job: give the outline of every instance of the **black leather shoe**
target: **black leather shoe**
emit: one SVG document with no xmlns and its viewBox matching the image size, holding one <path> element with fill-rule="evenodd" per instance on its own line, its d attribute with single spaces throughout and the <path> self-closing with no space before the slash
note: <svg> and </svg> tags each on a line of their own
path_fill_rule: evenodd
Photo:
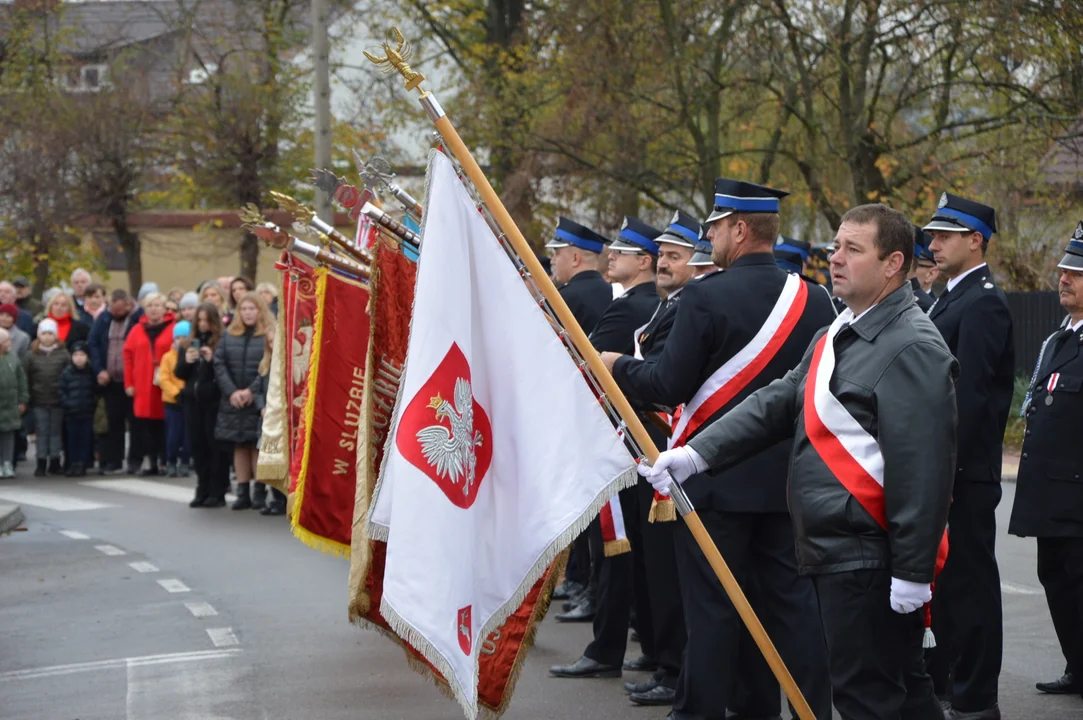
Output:
<svg viewBox="0 0 1083 720">
<path fill-rule="evenodd" d="M 625 683 L 624 687 L 625 691 L 631 694 L 642 693 L 647 693 L 659 685 L 659 681 L 653 677 L 646 681 L 638 683 L 630 682 Z"/>
<path fill-rule="evenodd" d="M 625 661 L 622 668 L 627 671 L 631 671 L 644 672 L 642 671 L 652 672 L 658 668 L 657 661 L 642 654 L 641 656 L 632 660 Z"/>
<path fill-rule="evenodd" d="M 567 623 L 583 623 L 590 622 L 594 619 L 595 613 L 595 609 L 593 603 L 589 601 L 584 602 L 567 612 L 558 614 L 554 617 L 558 622 Z"/>
<path fill-rule="evenodd" d="M 1001 720 L 1001 714 L 998 705 L 994 704 L 992 707 L 977 711 L 962 711 L 952 707 L 945 715 L 945 720 Z"/>
<path fill-rule="evenodd" d="M 657 685 L 649 691 L 641 693 L 634 693 L 630 695 L 631 702 L 643 706 L 671 706 L 675 700 L 675 690 L 661 685 Z"/>
<path fill-rule="evenodd" d="M 204 507 L 208 497 L 204 496 L 196 495 L 194 499 L 189 503 L 189 508 L 197 508 Z"/>
<path fill-rule="evenodd" d="M 582 592 L 586 587 L 577 582 L 566 580 L 555 587 L 551 597 L 554 600 L 568 600 Z"/>
<path fill-rule="evenodd" d="M 1070 694 L 1083 693 L 1083 686 L 1077 682 L 1071 672 L 1067 672 L 1060 678 L 1053 681 L 1036 683 L 1036 688 L 1043 693 L 1052 694 Z"/>
<path fill-rule="evenodd" d="M 619 667 L 604 665 L 584 656 L 571 665 L 550 667 L 550 672 L 552 676 L 567 678 L 621 678 L 622 671 Z"/>
</svg>

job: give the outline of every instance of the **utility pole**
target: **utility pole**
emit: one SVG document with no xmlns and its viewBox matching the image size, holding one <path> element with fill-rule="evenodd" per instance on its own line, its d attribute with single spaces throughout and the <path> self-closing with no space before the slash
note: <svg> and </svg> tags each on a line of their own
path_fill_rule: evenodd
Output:
<svg viewBox="0 0 1083 720">
<path fill-rule="evenodd" d="M 316 126 L 314 135 L 315 141 L 315 168 L 330 170 L 332 163 L 331 152 L 332 148 L 331 101 L 329 62 L 330 53 L 328 24 L 329 8 L 329 0 L 312 0 L 312 11 L 313 27 L 312 50 L 315 70 L 314 97 Z M 328 223 L 333 223 L 333 214 L 330 197 L 322 190 L 317 189 L 315 207 L 318 217 Z"/>
</svg>

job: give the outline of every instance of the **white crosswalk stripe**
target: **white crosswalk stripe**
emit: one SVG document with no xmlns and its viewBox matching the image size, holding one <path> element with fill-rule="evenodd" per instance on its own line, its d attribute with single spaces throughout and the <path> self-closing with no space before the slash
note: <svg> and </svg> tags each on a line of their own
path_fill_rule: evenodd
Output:
<svg viewBox="0 0 1083 720">
<path fill-rule="evenodd" d="M 102 509 L 116 506 L 106 503 L 89 501 L 69 495 L 48 491 L 19 486 L 12 486 L 0 488 L 0 499 L 17 505 L 37 507 L 60 512 L 84 511 Z"/>
<path fill-rule="evenodd" d="M 188 504 L 194 496 L 194 487 L 190 487 L 164 482 L 133 478 L 80 481 L 82 486 L 179 503 Z M 227 500 L 233 501 L 234 496 L 227 495 Z"/>
</svg>

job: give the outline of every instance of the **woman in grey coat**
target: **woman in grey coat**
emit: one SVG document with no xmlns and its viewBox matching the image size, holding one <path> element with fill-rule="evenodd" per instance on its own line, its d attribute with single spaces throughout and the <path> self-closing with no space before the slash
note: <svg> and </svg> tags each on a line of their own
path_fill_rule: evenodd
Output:
<svg viewBox="0 0 1083 720">
<path fill-rule="evenodd" d="M 234 465 L 237 483 L 237 499 L 231 507 L 235 510 L 263 507 L 266 497 L 266 489 L 262 483 L 258 483 L 254 493 L 250 497 L 249 484 L 255 473 L 261 424 L 260 412 L 255 395 L 261 383 L 259 368 L 264 353 L 265 336 L 272 326 L 270 315 L 262 298 L 257 293 L 250 293 L 241 299 L 227 331 L 223 336 L 214 354 L 214 368 L 216 381 L 222 394 L 214 434 L 218 441 L 232 444 L 234 448 Z"/>
</svg>

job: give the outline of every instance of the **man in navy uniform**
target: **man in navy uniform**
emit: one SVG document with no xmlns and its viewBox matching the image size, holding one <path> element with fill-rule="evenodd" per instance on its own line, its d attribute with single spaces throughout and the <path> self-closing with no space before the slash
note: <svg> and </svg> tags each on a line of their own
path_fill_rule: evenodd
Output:
<svg viewBox="0 0 1083 720">
<path fill-rule="evenodd" d="M 609 274 L 611 279 L 627 289 L 609 305 L 589 338 L 596 350 L 632 354 L 635 348 L 636 332 L 648 323 L 659 303 L 655 281 L 659 248 L 656 240 L 662 232 L 634 218 L 626 216 L 617 239 L 609 247 Z M 627 552 L 608 557 L 604 557 L 604 544 L 600 522 L 596 517 L 588 530 L 592 559 L 597 575 L 597 598 L 592 613 L 594 637 L 580 659 L 570 665 L 550 667 L 550 673 L 558 677 L 582 678 L 621 677 L 628 636 L 633 588 L 633 555 Z M 637 505 L 637 487 L 620 491 L 619 497 L 625 528 L 633 524 Z M 587 609 L 581 604 L 555 617 L 560 622 L 582 622 Z M 653 632 L 640 632 L 645 653 L 653 658 Z"/>
<path fill-rule="evenodd" d="M 635 564 L 635 601 L 637 626 L 646 655 L 653 661 L 653 676 L 643 683 L 628 682 L 625 686 L 633 703 L 650 706 L 672 705 L 681 666 L 686 635 L 677 572 L 674 563 L 673 535 L 675 522 L 649 521 L 654 492 L 649 482 L 642 478 L 637 487 L 637 504 L 634 522 L 628 525 Z M 674 322 L 682 290 L 693 278 L 696 268 L 688 266 L 701 232 L 700 221 L 678 210 L 665 231 L 656 239 L 659 249 L 657 288 L 663 299 L 649 322 L 637 332 L 635 357 L 650 360 L 661 354 Z M 671 413 L 673 408 L 643 403 L 630 394 L 628 399 L 637 410 Z M 659 450 L 665 450 L 667 437 L 651 423 L 644 424 Z M 647 641 L 642 638 L 647 631 L 654 636 Z M 626 664 L 624 669 L 635 669 L 632 665 Z"/>
<path fill-rule="evenodd" d="M 937 645 L 931 656 L 929 669 L 949 719 L 999 720 L 998 685 L 1003 649 L 1003 618 L 999 571 L 995 555 L 996 523 L 995 510 L 1001 498 L 1002 444 L 1014 388 L 1014 357 L 1012 320 L 1004 293 L 998 288 L 984 258 L 991 236 L 996 230 L 994 208 L 944 192 L 932 220 L 922 228 L 931 234 L 930 248 L 942 273 L 947 276 L 947 288 L 928 313 L 960 366 L 956 387 L 958 414 L 957 468 L 948 526 L 950 550 L 945 568 L 936 585 L 931 617 Z"/>
<path fill-rule="evenodd" d="M 551 277 L 559 292 L 585 333 L 590 334 L 612 299 L 611 286 L 606 282 L 598 270 L 599 258 L 605 251 L 608 240 L 603 236 L 562 216 L 552 239 L 544 246 L 552 251 L 550 262 Z"/>
<path fill-rule="evenodd" d="M 1083 693 L 1083 586 L 1083 452 L 1079 440 L 1083 435 L 1083 246 L 1083 222 L 1079 223 L 1058 266 L 1060 303 L 1070 315 L 1064 324 L 1042 344 L 1022 412 L 1027 421 L 1009 530 L 1012 535 L 1037 538 L 1037 575 L 1044 588 L 1054 628 L 1067 662 L 1066 674 L 1058 680 L 1037 684 L 1038 689 L 1053 694 Z"/>
<path fill-rule="evenodd" d="M 544 246 L 551 250 L 550 267 L 551 278 L 583 331 L 589 335 L 612 300 L 612 289 L 597 269 L 608 243 L 607 238 L 565 217 L 560 217 L 553 238 Z M 587 534 L 583 533 L 573 544 L 566 571 L 566 580 L 554 590 L 553 600 L 567 600 L 587 593 L 591 570 Z"/>
<path fill-rule="evenodd" d="M 670 444 L 680 447 L 752 393 L 796 367 L 815 333 L 834 319 L 829 297 L 776 266 L 771 250 L 779 230 L 779 200 L 789 193 L 745 182 L 723 179 L 716 181 L 714 210 L 707 219 L 714 263 L 725 269 L 688 284 L 682 292 L 673 329 L 660 356 L 650 362 L 603 352 L 602 358 L 622 388 L 641 400 L 667 406 L 684 405 Z M 792 526 L 784 497 L 791 440 L 783 440 L 723 473 L 699 474 L 686 485 L 692 503 L 740 583 L 755 574 L 762 590 L 757 611 L 818 719 L 832 717 L 825 647 L 811 581 L 798 575 Z M 673 710 L 673 718 L 724 718 L 733 676 L 741 620 L 687 527 L 682 522 L 675 528 L 675 550 L 688 638 Z"/>
<path fill-rule="evenodd" d="M 918 277 L 923 257 L 926 262 L 932 262 L 935 268 L 935 261 L 929 247 L 931 236 L 920 227 L 915 226 L 915 244 L 914 257 L 908 277 L 918 306 L 923 312 L 928 312 L 934 303 L 934 299 L 924 288 Z"/>
</svg>

